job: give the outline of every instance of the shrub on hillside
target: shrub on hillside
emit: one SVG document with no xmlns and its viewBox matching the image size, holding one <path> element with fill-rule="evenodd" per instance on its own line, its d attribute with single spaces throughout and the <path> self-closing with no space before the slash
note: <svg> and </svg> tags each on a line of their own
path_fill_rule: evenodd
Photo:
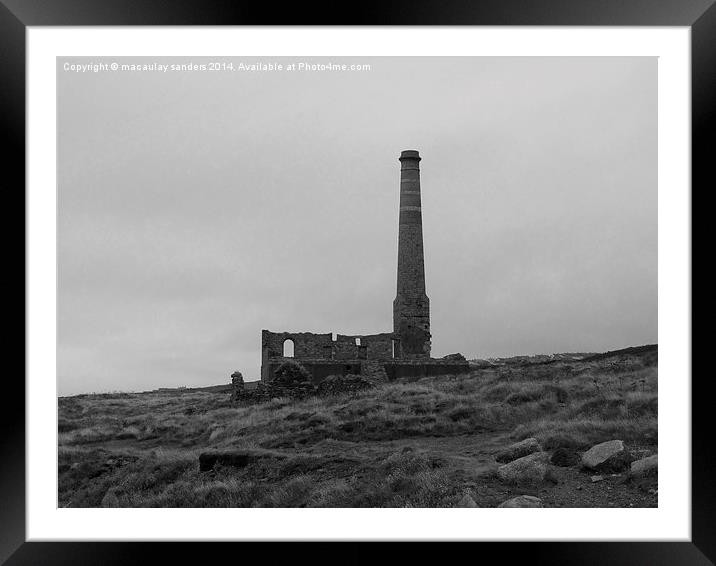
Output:
<svg viewBox="0 0 716 566">
<path fill-rule="evenodd" d="M 296 384 L 307 381 L 311 381 L 311 375 L 301 363 L 289 360 L 284 362 L 275 370 L 274 374 L 275 376 L 274 383 L 282 385 L 289 385 Z"/>
</svg>

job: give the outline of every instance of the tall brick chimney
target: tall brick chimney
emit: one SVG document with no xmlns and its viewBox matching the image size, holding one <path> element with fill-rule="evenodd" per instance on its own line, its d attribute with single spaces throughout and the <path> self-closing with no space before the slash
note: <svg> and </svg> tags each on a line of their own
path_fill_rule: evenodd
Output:
<svg viewBox="0 0 716 566">
<path fill-rule="evenodd" d="M 401 169 L 399 227 L 397 281 L 397 294 L 393 304 L 393 331 L 396 337 L 395 358 L 429 358 L 431 346 L 430 336 L 429 300 L 425 291 L 425 281 L 419 165 L 421 159 L 417 150 L 405 150 L 400 155 Z"/>
</svg>

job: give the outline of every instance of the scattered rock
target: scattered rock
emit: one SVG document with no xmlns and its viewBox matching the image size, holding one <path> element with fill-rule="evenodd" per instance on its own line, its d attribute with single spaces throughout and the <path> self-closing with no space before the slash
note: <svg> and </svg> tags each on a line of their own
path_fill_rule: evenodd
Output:
<svg viewBox="0 0 716 566">
<path fill-rule="evenodd" d="M 650 493 L 658 488 L 658 456 L 655 455 L 637 460 L 633 462 L 627 475 L 626 480 L 634 486 L 642 491 Z"/>
<path fill-rule="evenodd" d="M 604 476 L 598 475 L 594 475 L 596 476 L 591 476 L 591 478 L 590 478 L 593 484 L 594 483 L 604 480 Z"/>
<path fill-rule="evenodd" d="M 240 467 L 244 467 L 248 465 L 251 459 L 250 454 L 246 452 L 209 452 L 205 453 L 201 453 L 199 457 L 199 469 L 201 472 L 210 471 L 218 464 L 223 466 Z"/>
<path fill-rule="evenodd" d="M 631 462 L 630 475 L 632 477 L 648 477 L 658 475 L 658 455 L 654 455 Z"/>
<path fill-rule="evenodd" d="M 507 463 L 536 452 L 541 451 L 541 447 L 538 441 L 534 438 L 528 438 L 519 442 L 512 444 L 495 456 L 496 461 L 503 463 Z"/>
<path fill-rule="evenodd" d="M 580 458 L 578 454 L 574 449 L 566 448 L 559 448 L 554 451 L 549 461 L 554 465 L 561 467 L 570 467 L 578 465 Z"/>
<path fill-rule="evenodd" d="M 536 452 L 515 460 L 499 467 L 497 471 L 498 476 L 505 482 L 517 484 L 538 484 L 544 481 L 548 468 L 548 455 L 544 452 Z"/>
<path fill-rule="evenodd" d="M 466 493 L 457 504 L 456 507 L 465 508 L 474 508 L 478 507 L 477 503 L 474 500 L 470 495 Z"/>
<path fill-rule="evenodd" d="M 443 357 L 442 359 L 448 361 L 458 361 L 465 362 L 467 361 L 465 357 L 460 353 L 452 353 L 454 354 L 449 354 Z"/>
<path fill-rule="evenodd" d="M 543 503 L 538 497 L 526 495 L 521 495 L 505 501 L 498 506 L 500 508 L 543 508 Z"/>
<path fill-rule="evenodd" d="M 631 455 L 621 440 L 612 440 L 594 446 L 582 455 L 582 464 L 585 468 L 602 472 L 619 472 L 627 468 L 631 462 Z"/>
</svg>

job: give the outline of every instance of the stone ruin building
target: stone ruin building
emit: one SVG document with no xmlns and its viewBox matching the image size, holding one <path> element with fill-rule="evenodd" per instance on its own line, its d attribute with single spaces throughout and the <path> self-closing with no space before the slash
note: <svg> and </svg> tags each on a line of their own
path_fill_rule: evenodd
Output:
<svg viewBox="0 0 716 566">
<path fill-rule="evenodd" d="M 426 294 L 421 207 L 420 158 L 418 151 L 408 150 L 402 152 L 399 160 L 401 164 L 397 282 L 397 292 L 393 305 L 393 331 L 364 335 L 346 335 L 329 333 L 289 332 L 273 332 L 262 329 L 262 351 L 261 382 L 266 383 L 273 381 L 275 369 L 288 359 L 299 361 L 311 374 L 315 384 L 332 375 L 372 375 L 382 366 L 389 379 L 463 373 L 470 369 L 463 356 L 453 355 L 438 359 L 431 358 L 430 303 Z M 286 346 L 293 347 L 292 355 L 287 351 Z"/>
</svg>

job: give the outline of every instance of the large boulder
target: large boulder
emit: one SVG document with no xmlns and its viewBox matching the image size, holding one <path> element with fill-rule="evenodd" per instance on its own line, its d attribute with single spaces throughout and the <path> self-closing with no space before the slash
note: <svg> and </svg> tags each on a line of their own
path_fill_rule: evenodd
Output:
<svg viewBox="0 0 716 566">
<path fill-rule="evenodd" d="M 538 441 L 534 438 L 528 438 L 507 447 L 507 448 L 496 454 L 495 458 L 498 462 L 505 463 L 510 462 L 533 453 L 541 451 L 541 447 Z"/>
<path fill-rule="evenodd" d="M 630 472 L 630 476 L 635 478 L 650 477 L 658 475 L 658 455 L 654 455 L 631 462 Z"/>
<path fill-rule="evenodd" d="M 506 482 L 514 484 L 524 484 L 535 485 L 544 481 L 548 470 L 549 462 L 549 457 L 547 453 L 543 452 L 536 452 L 517 459 L 499 467 L 497 471 L 499 478 Z"/>
<path fill-rule="evenodd" d="M 461 499 L 456 505 L 456 507 L 465 508 L 474 508 L 479 507 L 472 497 L 468 494 L 465 494 Z"/>
<path fill-rule="evenodd" d="M 616 473 L 625 470 L 630 464 L 632 459 L 631 455 L 621 440 L 612 440 L 594 446 L 582 455 L 582 464 L 586 469 L 602 472 Z"/>
<path fill-rule="evenodd" d="M 526 495 L 521 495 L 505 501 L 498 506 L 500 508 L 543 508 L 543 503 L 538 497 Z"/>
</svg>

